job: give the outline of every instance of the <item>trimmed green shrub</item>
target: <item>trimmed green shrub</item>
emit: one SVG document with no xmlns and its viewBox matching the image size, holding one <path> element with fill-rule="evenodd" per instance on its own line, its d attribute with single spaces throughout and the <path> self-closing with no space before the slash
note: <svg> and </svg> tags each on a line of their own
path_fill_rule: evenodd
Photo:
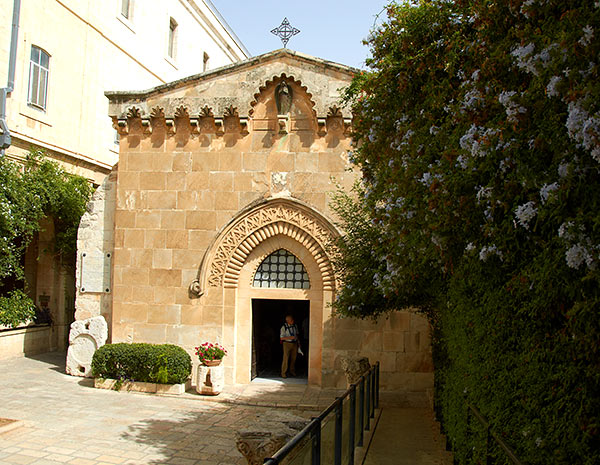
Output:
<svg viewBox="0 0 600 465">
<path fill-rule="evenodd" d="M 112 379 L 165 384 L 173 384 L 184 383 L 189 377 L 191 373 L 191 358 L 187 352 L 180 347 L 169 344 L 157 345 L 142 343 L 118 343 L 104 345 L 95 352 L 92 361 L 92 373 L 94 377 Z"/>
</svg>

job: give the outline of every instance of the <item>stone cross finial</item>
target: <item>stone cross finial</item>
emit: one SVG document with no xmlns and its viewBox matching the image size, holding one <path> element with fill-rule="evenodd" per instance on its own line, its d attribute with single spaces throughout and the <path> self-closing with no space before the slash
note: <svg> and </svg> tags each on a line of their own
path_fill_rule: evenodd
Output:
<svg viewBox="0 0 600 465">
<path fill-rule="evenodd" d="M 299 29 L 292 27 L 287 17 L 282 21 L 281 25 L 271 31 L 271 33 L 278 36 L 281 40 L 285 48 L 287 48 L 287 45 L 290 39 L 301 32 Z"/>
</svg>

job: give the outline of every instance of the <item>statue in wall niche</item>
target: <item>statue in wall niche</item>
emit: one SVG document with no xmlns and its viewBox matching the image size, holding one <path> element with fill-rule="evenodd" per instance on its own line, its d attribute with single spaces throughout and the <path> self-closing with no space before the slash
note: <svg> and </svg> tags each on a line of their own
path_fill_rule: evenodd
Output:
<svg viewBox="0 0 600 465">
<path fill-rule="evenodd" d="M 293 94 L 292 88 L 291 88 L 284 79 L 278 85 L 275 90 L 275 97 L 277 109 L 279 115 L 285 115 L 290 113 L 292 104 Z"/>
</svg>

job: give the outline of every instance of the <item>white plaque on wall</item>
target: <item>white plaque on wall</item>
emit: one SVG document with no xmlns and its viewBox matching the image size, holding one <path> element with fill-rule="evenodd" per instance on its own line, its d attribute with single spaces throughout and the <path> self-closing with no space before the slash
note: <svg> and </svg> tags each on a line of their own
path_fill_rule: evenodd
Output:
<svg viewBox="0 0 600 465">
<path fill-rule="evenodd" d="M 111 253 L 93 252 L 82 252 L 81 258 L 80 292 L 89 293 L 107 293 L 111 292 Z"/>
</svg>

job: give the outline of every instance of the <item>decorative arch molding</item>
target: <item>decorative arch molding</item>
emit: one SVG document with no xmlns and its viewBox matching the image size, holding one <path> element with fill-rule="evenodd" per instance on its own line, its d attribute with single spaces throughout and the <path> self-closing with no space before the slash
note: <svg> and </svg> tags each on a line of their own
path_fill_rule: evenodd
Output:
<svg viewBox="0 0 600 465">
<path fill-rule="evenodd" d="M 304 247 L 318 266 L 323 290 L 335 290 L 335 276 L 332 264 L 326 250 L 327 245 L 339 235 L 334 226 L 318 212 L 298 201 L 290 199 L 272 199 L 250 207 L 242 212 L 223 228 L 205 255 L 200 266 L 199 277 L 190 286 L 191 292 L 197 295 L 203 295 L 202 289 L 209 287 L 237 288 L 240 274 L 248 256 L 258 245 L 271 238 L 278 236 L 285 236 L 293 239 Z"/>
<path fill-rule="evenodd" d="M 265 82 L 261 87 L 260 85 L 258 92 L 254 94 L 253 99 L 250 103 L 249 117 L 252 117 L 254 113 L 254 107 L 258 104 L 260 97 L 269 87 L 274 86 L 283 80 L 285 80 L 298 86 L 305 94 L 310 104 L 314 117 L 317 118 L 316 103 L 313 98 L 313 96 L 308 90 L 307 86 L 303 85 L 301 81 L 296 79 L 293 75 L 288 76 L 286 73 L 283 73 L 278 76 L 274 76 L 269 80 Z"/>
</svg>

